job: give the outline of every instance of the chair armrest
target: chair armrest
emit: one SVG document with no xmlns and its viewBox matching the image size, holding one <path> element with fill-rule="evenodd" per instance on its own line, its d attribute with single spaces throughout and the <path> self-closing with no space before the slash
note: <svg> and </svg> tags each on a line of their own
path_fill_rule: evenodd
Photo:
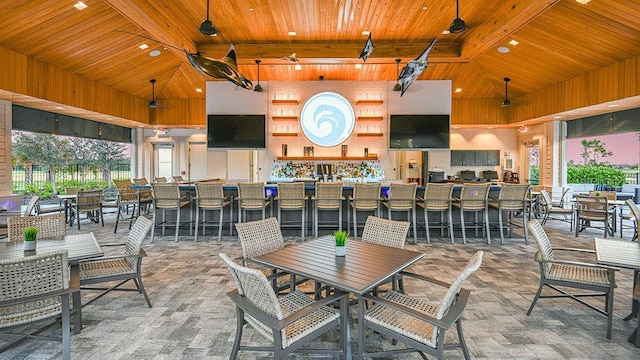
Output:
<svg viewBox="0 0 640 360">
<path fill-rule="evenodd" d="M 569 251 L 578 252 L 591 253 L 595 253 L 595 250 L 586 249 L 574 248 L 553 248 L 553 251 Z"/>
<path fill-rule="evenodd" d="M 441 286 L 446 287 L 448 288 L 451 284 L 434 278 L 428 277 L 418 274 L 406 271 L 401 271 L 398 275 L 410 277 Z"/>
<path fill-rule="evenodd" d="M 44 299 L 57 296 L 61 296 L 66 294 L 70 294 L 73 290 L 71 287 L 70 288 L 49 292 L 44 294 L 40 294 L 32 296 L 12 299 L 8 300 L 0 301 L 0 307 L 19 305 L 25 303 Z"/>
<path fill-rule="evenodd" d="M 132 259 L 140 259 L 144 256 L 139 254 L 137 255 L 121 255 L 113 256 L 99 257 L 90 259 L 82 260 L 78 262 L 80 264 L 93 262 L 97 262 L 110 260 L 125 259 L 131 258 Z"/>
<path fill-rule="evenodd" d="M 571 265 L 606 270 L 619 271 L 620 269 L 615 267 L 604 265 L 592 263 L 588 263 L 575 261 L 559 260 L 542 260 L 539 251 L 535 255 L 535 261 L 541 263 L 553 264 L 564 265 Z"/>
</svg>

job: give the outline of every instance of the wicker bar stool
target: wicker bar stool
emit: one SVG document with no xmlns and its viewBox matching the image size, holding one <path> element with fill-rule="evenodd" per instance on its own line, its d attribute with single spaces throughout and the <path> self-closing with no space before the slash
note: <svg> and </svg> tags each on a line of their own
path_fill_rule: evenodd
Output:
<svg viewBox="0 0 640 360">
<path fill-rule="evenodd" d="M 501 244 L 504 244 L 503 212 L 507 214 L 506 224 L 509 228 L 509 236 L 511 236 L 513 227 L 514 225 L 513 220 L 517 213 L 521 213 L 523 217 L 523 227 L 525 244 L 528 244 L 527 212 L 528 204 L 527 198 L 530 190 L 529 184 L 504 184 L 501 189 L 496 203 L 490 203 L 489 206 L 497 210 L 499 217 L 499 224 Z"/>
<path fill-rule="evenodd" d="M 205 229 L 207 225 L 206 216 L 206 211 L 219 211 L 218 228 L 218 241 L 221 241 L 221 236 L 222 232 L 224 208 L 232 203 L 229 200 L 229 196 L 224 197 L 222 183 L 218 182 L 195 182 L 196 194 L 196 213 L 195 234 L 194 241 L 198 242 L 198 233 L 200 212 L 202 211 L 203 218 L 202 227 L 202 235 L 205 235 Z M 233 209 L 231 206 L 230 211 L 230 219 L 233 219 Z"/>
<path fill-rule="evenodd" d="M 151 232 L 151 242 L 154 242 L 155 230 L 156 225 L 162 225 L 162 235 L 165 235 L 165 228 L 167 223 L 166 218 L 166 210 L 176 210 L 175 235 L 175 242 L 178 242 L 179 229 L 181 224 L 180 220 L 181 214 L 181 209 L 191 203 L 189 199 L 184 198 L 180 196 L 180 191 L 177 183 L 152 183 L 154 202 L 153 225 Z M 162 210 L 162 222 L 159 224 L 156 223 L 156 217 L 159 210 Z M 192 223 L 191 212 L 189 223 Z M 190 225 L 190 236 L 192 233 L 192 229 Z"/>
<path fill-rule="evenodd" d="M 369 211 L 373 212 L 373 215 L 379 217 L 380 209 L 379 210 L 380 196 L 380 183 L 355 183 L 353 189 L 353 197 L 350 199 L 349 204 L 353 213 L 353 235 L 354 239 L 357 239 L 357 228 L 358 224 L 357 219 L 357 211 Z M 348 213 L 348 224 L 350 222 Z"/>
<path fill-rule="evenodd" d="M 304 241 L 306 227 L 306 205 L 305 182 L 294 182 L 292 183 L 278 183 L 278 192 L 277 196 L 278 212 L 277 216 L 280 227 L 282 227 L 282 211 L 301 211 L 301 240 Z"/>
<path fill-rule="evenodd" d="M 142 186 L 146 186 L 150 184 L 146 178 L 137 178 L 132 180 L 135 185 Z"/>
<path fill-rule="evenodd" d="M 338 227 L 341 232 L 342 230 L 342 203 L 343 199 L 342 190 L 342 183 L 337 182 L 333 183 L 327 182 L 320 182 L 316 184 L 315 194 L 312 199 L 314 202 L 314 215 L 313 213 L 314 221 L 313 229 L 314 231 L 314 237 L 318 237 L 319 218 L 318 216 L 320 211 L 338 211 Z"/>
<path fill-rule="evenodd" d="M 426 183 L 424 198 L 422 202 L 417 205 L 424 207 L 425 230 L 427 243 L 430 244 L 430 228 L 434 225 L 429 223 L 429 212 L 438 212 L 440 215 L 440 221 L 437 225 L 440 229 L 440 236 L 443 237 L 445 228 L 447 226 L 452 245 L 454 244 L 454 240 L 452 214 L 451 206 L 452 202 L 453 183 Z M 445 223 L 444 218 L 445 212 L 448 219 Z"/>
<path fill-rule="evenodd" d="M 260 182 L 256 182 L 254 183 L 238 183 L 238 195 L 237 199 L 238 203 L 238 223 L 242 223 L 242 218 L 246 216 L 246 211 L 261 211 L 261 219 L 265 219 L 265 213 L 266 207 L 270 205 L 269 197 L 265 196 L 265 192 L 264 183 Z"/>
<path fill-rule="evenodd" d="M 393 212 L 407 212 L 407 221 L 410 221 L 413 230 L 414 244 L 418 243 L 417 242 L 416 215 L 416 195 L 417 183 L 411 183 L 407 184 L 401 183 L 391 183 L 389 187 L 388 198 L 382 203 L 387 209 L 387 218 L 391 220 Z"/>
<path fill-rule="evenodd" d="M 453 203 L 453 206 L 458 207 L 460 211 L 461 226 L 463 238 L 463 243 L 466 244 L 466 233 L 465 212 L 474 212 L 475 219 L 473 224 L 476 234 L 476 238 L 478 235 L 478 228 L 484 225 L 487 237 L 487 243 L 491 244 L 488 214 L 488 197 L 490 184 L 473 184 L 465 183 L 462 187 L 460 197 L 457 202 Z M 479 212 L 484 214 L 484 224 L 478 223 L 478 214 Z"/>
</svg>

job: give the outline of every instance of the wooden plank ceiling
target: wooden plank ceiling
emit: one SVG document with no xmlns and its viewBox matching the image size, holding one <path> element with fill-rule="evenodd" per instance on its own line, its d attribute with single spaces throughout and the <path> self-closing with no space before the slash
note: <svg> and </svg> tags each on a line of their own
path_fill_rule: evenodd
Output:
<svg viewBox="0 0 640 360">
<path fill-rule="evenodd" d="M 199 33 L 199 26 L 206 16 L 206 0 L 84 0 L 89 8 L 79 11 L 72 7 L 73 1 L 47 0 L 0 0 L 3 25 L 0 29 L 0 46 L 148 101 L 151 96 L 150 78 L 157 79 L 155 90 L 157 101 L 204 98 L 206 94 L 195 92 L 210 79 L 191 67 L 181 49 L 216 58 L 224 56 L 231 43 L 235 44 L 240 71 L 255 82 L 257 75 L 256 59 L 261 59 L 260 81 L 283 81 L 316 80 L 321 75 L 327 80 L 395 80 L 397 68 L 394 59 L 401 58 L 401 65 L 416 57 L 432 38 L 439 40 L 429 59 L 431 65 L 419 79 L 450 79 L 454 88 L 462 88 L 462 92 L 452 94 L 454 99 L 504 99 L 504 77 L 510 77 L 509 97 L 518 97 L 640 54 L 640 0 L 594 0 L 583 6 L 573 0 L 460 0 L 460 17 L 466 21 L 468 30 L 457 34 L 443 34 L 455 17 L 455 0 L 212 0 L 209 15 L 219 34 L 211 38 Z M 357 69 L 359 51 L 367 38 L 362 31 L 370 31 L 376 48 L 367 62 Z M 295 52 L 303 69 L 295 71 L 293 62 L 281 59 Z M 499 45 L 510 48 L 509 54 L 497 52 Z M 146 40 L 131 33 L 155 39 L 168 45 Z M 151 50 L 160 50 L 160 56 L 148 56 Z M 518 40 L 518 46 L 509 45 L 510 40 Z M 150 47 L 142 50 L 138 47 L 144 43 Z"/>
</svg>

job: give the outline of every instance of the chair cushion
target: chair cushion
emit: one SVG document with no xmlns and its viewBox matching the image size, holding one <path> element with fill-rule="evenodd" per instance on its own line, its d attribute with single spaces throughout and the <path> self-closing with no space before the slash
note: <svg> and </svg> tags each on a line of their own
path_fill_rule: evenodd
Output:
<svg viewBox="0 0 640 360">
<path fill-rule="evenodd" d="M 546 277 L 548 279 L 564 281 L 583 284 L 588 284 L 600 286 L 609 286 L 610 284 L 608 272 L 607 270 L 566 264 L 552 264 Z"/>
</svg>

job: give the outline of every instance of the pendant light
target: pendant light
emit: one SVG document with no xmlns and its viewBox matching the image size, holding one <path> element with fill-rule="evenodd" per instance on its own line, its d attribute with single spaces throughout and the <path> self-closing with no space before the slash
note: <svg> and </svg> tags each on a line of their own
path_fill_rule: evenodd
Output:
<svg viewBox="0 0 640 360">
<path fill-rule="evenodd" d="M 508 98 L 508 84 L 510 80 L 510 78 L 504 78 L 505 86 L 505 99 L 502 104 L 501 106 L 506 107 L 511 106 L 511 103 L 509 99 Z"/>
<path fill-rule="evenodd" d="M 456 0 L 456 17 L 452 22 L 450 26 L 449 31 L 451 33 L 460 33 L 466 30 L 466 25 L 464 21 L 464 20 L 459 17 L 459 0 Z"/>
<path fill-rule="evenodd" d="M 260 84 L 260 66 L 261 60 L 255 60 L 255 62 L 257 65 L 257 84 L 254 88 L 254 91 L 258 92 L 262 92 L 263 90 L 263 89 Z"/>
<path fill-rule="evenodd" d="M 402 87 L 399 82 L 399 67 L 401 60 L 402 59 L 397 59 L 395 60 L 396 64 L 396 83 L 393 88 L 393 91 L 401 91 Z"/>
<path fill-rule="evenodd" d="M 207 12 L 206 19 L 201 24 L 199 29 L 202 34 L 210 36 L 217 36 L 217 32 L 214 25 L 213 24 L 209 18 L 209 0 L 207 0 L 206 11 Z"/>
</svg>

